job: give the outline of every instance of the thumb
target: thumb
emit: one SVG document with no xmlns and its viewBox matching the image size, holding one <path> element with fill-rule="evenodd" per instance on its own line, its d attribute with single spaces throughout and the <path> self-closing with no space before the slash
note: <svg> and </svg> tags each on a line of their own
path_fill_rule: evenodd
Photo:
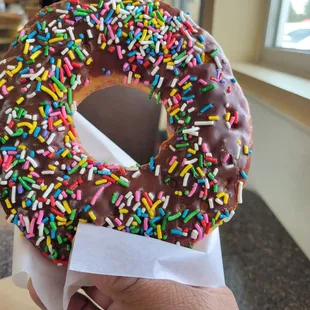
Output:
<svg viewBox="0 0 310 310">
<path fill-rule="evenodd" d="M 208 309 L 230 310 L 239 309 L 233 295 L 229 289 L 225 287 L 216 289 L 204 288 L 196 288 L 171 281 L 165 280 L 154 280 L 107 276 L 94 276 L 95 285 L 102 293 L 114 302 L 109 309 L 114 310 L 114 309 L 131 310 L 135 309 L 144 310 L 173 310 L 177 308 L 178 310 L 189 309 L 193 310 Z"/>
</svg>

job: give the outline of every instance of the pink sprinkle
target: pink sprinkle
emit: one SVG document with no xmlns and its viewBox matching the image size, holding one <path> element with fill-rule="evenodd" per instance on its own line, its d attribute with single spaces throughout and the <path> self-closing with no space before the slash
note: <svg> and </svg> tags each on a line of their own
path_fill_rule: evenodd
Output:
<svg viewBox="0 0 310 310">
<path fill-rule="evenodd" d="M 200 191 L 199 196 L 200 200 L 204 195 L 204 192 L 202 191 Z"/>
<path fill-rule="evenodd" d="M 82 194 L 81 190 L 77 190 L 76 195 L 76 199 L 80 201 L 81 199 Z"/>
<path fill-rule="evenodd" d="M 154 28 L 151 26 L 149 26 L 148 29 L 154 32 L 159 32 L 159 30 Z"/>
<path fill-rule="evenodd" d="M 164 40 L 166 40 L 168 36 L 167 33 L 164 35 Z"/>
<path fill-rule="evenodd" d="M 195 57 L 192 62 L 194 67 L 198 66 L 197 65 L 197 59 Z"/>
<path fill-rule="evenodd" d="M 74 199 L 76 199 L 76 194 L 74 192 L 72 195 L 71 193 L 71 198 Z"/>
<path fill-rule="evenodd" d="M 4 163 L 6 163 L 6 161 L 7 161 L 9 156 L 8 155 L 4 155 Z"/>
<path fill-rule="evenodd" d="M 196 230 L 197 228 L 198 233 L 198 237 L 197 241 L 198 241 L 202 240 L 203 236 L 203 234 L 202 229 L 198 223 L 196 223 L 195 226 Z"/>
<path fill-rule="evenodd" d="M 20 32 L 20 36 L 19 37 L 20 39 L 24 36 L 25 32 L 25 31 L 23 28 Z"/>
<path fill-rule="evenodd" d="M 77 164 L 77 162 L 75 160 L 71 165 L 71 167 L 75 167 Z"/>
<path fill-rule="evenodd" d="M 21 89 L 22 92 L 27 92 L 29 90 L 25 87 L 24 87 L 22 88 Z"/>
<path fill-rule="evenodd" d="M 207 84 L 207 82 L 205 80 L 201 79 L 199 79 L 199 83 L 200 83 L 204 86 L 208 85 Z"/>
<path fill-rule="evenodd" d="M 122 50 L 120 45 L 117 45 L 117 51 L 119 59 L 123 59 L 123 57 Z"/>
<path fill-rule="evenodd" d="M 143 227 L 145 231 L 148 229 L 148 218 L 144 218 L 143 223 Z"/>
<path fill-rule="evenodd" d="M 156 62 L 155 61 L 154 66 L 158 66 L 162 61 L 164 57 L 162 56 L 160 56 Z"/>
<path fill-rule="evenodd" d="M 44 215 L 44 211 L 40 210 L 39 213 L 39 215 L 37 221 L 37 225 L 39 225 L 43 222 L 42 221 Z"/>
<path fill-rule="evenodd" d="M 31 174 L 30 175 L 34 176 L 34 177 L 38 178 L 41 176 L 39 174 L 33 171 L 29 173 Z"/>
<path fill-rule="evenodd" d="M 49 155 L 51 152 L 49 151 L 45 151 L 42 155 L 45 157 Z"/>
<path fill-rule="evenodd" d="M 112 40 L 115 40 L 115 35 L 113 31 L 111 26 L 109 25 L 107 25 L 110 36 Z"/>
<path fill-rule="evenodd" d="M 112 170 L 119 170 L 120 166 L 119 168 L 119 165 L 109 165 L 108 164 L 107 169 Z"/>
<path fill-rule="evenodd" d="M 54 73 L 53 71 L 49 71 L 48 77 L 50 78 Z"/>
<path fill-rule="evenodd" d="M 100 20 L 93 14 L 91 14 L 91 18 L 99 25 L 100 25 Z"/>
<path fill-rule="evenodd" d="M 163 102 L 163 105 L 167 105 L 168 101 L 166 98 Z"/>
<path fill-rule="evenodd" d="M 191 76 L 189 74 L 185 76 L 178 84 L 180 86 L 182 86 L 186 81 L 190 79 Z"/>
<path fill-rule="evenodd" d="M 88 80 L 90 79 L 86 79 L 84 83 L 84 86 L 88 86 L 90 81 Z"/>
<path fill-rule="evenodd" d="M 202 150 L 204 153 L 208 153 L 208 151 L 206 143 L 203 143 L 202 146 Z"/>
<path fill-rule="evenodd" d="M 121 226 L 122 224 L 122 223 L 119 218 L 115 218 L 114 220 L 117 225 L 117 226 Z"/>
<path fill-rule="evenodd" d="M 67 57 L 64 57 L 64 60 L 65 62 L 68 66 L 71 71 L 73 70 L 73 67 L 70 61 Z"/>
<path fill-rule="evenodd" d="M 70 25 L 74 25 L 75 24 L 74 21 L 67 19 L 66 18 L 65 22 Z"/>
<path fill-rule="evenodd" d="M 34 218 L 32 218 L 29 229 L 29 234 L 33 234 L 34 232 L 34 227 L 36 219 Z"/>
<path fill-rule="evenodd" d="M 2 91 L 3 95 L 7 95 L 8 93 L 6 87 L 6 85 L 3 85 L 1 89 L 2 89 Z"/>
<path fill-rule="evenodd" d="M 63 192 L 61 193 L 64 198 L 67 198 L 68 196 L 66 192 L 65 191 L 61 191 Z"/>
<path fill-rule="evenodd" d="M 171 166 L 177 158 L 176 156 L 173 156 L 170 161 L 169 164 Z"/>
<path fill-rule="evenodd" d="M 174 105 L 175 103 L 176 105 L 179 101 L 176 97 L 175 95 L 173 98 Z"/>
<path fill-rule="evenodd" d="M 138 28 L 137 29 L 134 34 L 134 36 L 135 36 L 142 31 L 140 30 L 142 29 Z"/>
<path fill-rule="evenodd" d="M 171 16 L 169 12 L 165 11 L 164 10 L 164 15 L 167 16 Z"/>
<path fill-rule="evenodd" d="M 194 52 L 194 49 L 193 48 L 189 50 L 187 54 L 190 55 Z"/>
<path fill-rule="evenodd" d="M 206 222 L 206 223 L 210 223 L 209 222 L 208 214 L 206 213 L 204 214 L 204 218 Z"/>
<path fill-rule="evenodd" d="M 96 202 L 99 197 L 103 191 L 105 187 L 104 185 L 102 186 L 101 186 L 92 199 L 90 204 L 93 206 Z"/>
<path fill-rule="evenodd" d="M 52 47 L 51 47 L 48 49 L 52 52 L 55 52 L 55 49 Z"/>
<path fill-rule="evenodd" d="M 30 165 L 29 161 L 26 161 L 23 167 L 23 169 L 28 170 Z"/>
<path fill-rule="evenodd" d="M 135 194 L 135 198 L 136 202 L 139 202 L 141 198 L 141 195 L 139 191 L 136 191 Z"/>
<path fill-rule="evenodd" d="M 140 55 L 136 56 L 137 60 L 144 60 L 144 57 Z"/>
<path fill-rule="evenodd" d="M 33 69 L 30 69 L 29 72 L 30 74 L 34 74 L 35 73 Z"/>
<path fill-rule="evenodd" d="M 17 151 L 8 151 L 8 155 L 16 155 L 17 153 Z"/>
<path fill-rule="evenodd" d="M 107 9 L 102 9 L 102 11 L 100 13 L 101 17 L 102 16 L 106 13 Z"/>
<path fill-rule="evenodd" d="M 105 3 L 104 6 L 105 9 L 108 10 L 110 9 L 108 8 L 110 8 L 108 3 Z"/>
<path fill-rule="evenodd" d="M 64 118 L 66 119 L 67 118 L 67 114 L 65 106 L 62 106 L 61 110 Z"/>
<path fill-rule="evenodd" d="M 149 81 L 145 81 L 143 82 L 145 85 L 149 85 L 151 83 Z"/>
<path fill-rule="evenodd" d="M 191 47 L 193 47 L 193 41 L 191 40 L 188 41 L 188 46 Z"/>
<path fill-rule="evenodd" d="M 194 100 L 192 99 L 189 100 L 185 103 L 189 104 L 194 102 Z"/>
<path fill-rule="evenodd" d="M 192 63 L 191 62 L 187 65 L 191 68 L 193 68 L 194 67 Z"/>
<path fill-rule="evenodd" d="M 181 166 L 185 166 L 186 158 L 183 158 L 181 165 Z"/>
<path fill-rule="evenodd" d="M 29 239 L 33 238 L 35 236 L 32 232 L 32 234 L 26 234 L 26 238 Z"/>
<path fill-rule="evenodd" d="M 124 196 L 122 195 L 120 195 L 117 200 L 115 204 L 116 207 L 119 207 L 122 201 Z"/>
<path fill-rule="evenodd" d="M 160 201 L 161 200 L 163 196 L 163 191 L 160 191 L 157 197 Z"/>
<path fill-rule="evenodd" d="M 54 112 L 49 114 L 50 117 L 54 117 L 59 115 L 60 114 L 59 110 L 58 112 Z"/>
<path fill-rule="evenodd" d="M 19 214 L 19 218 L 21 226 L 25 227 L 24 218 L 23 220 L 23 215 L 21 214 Z"/>
<path fill-rule="evenodd" d="M 137 26 L 143 28 L 144 26 L 140 21 L 139 23 L 138 21 Z"/>
<path fill-rule="evenodd" d="M 129 63 L 127 61 L 123 66 L 124 71 L 125 70 L 129 67 Z"/>
<path fill-rule="evenodd" d="M 224 163 L 226 163 L 230 156 L 230 155 L 228 152 L 224 157 L 222 161 Z"/>
<path fill-rule="evenodd" d="M 134 82 L 135 86 L 136 85 L 139 83 L 139 79 L 137 77 Z"/>
<path fill-rule="evenodd" d="M 196 190 L 197 190 L 198 184 L 196 183 L 194 183 L 192 188 L 189 194 L 188 193 L 188 197 L 192 197 Z"/>
<path fill-rule="evenodd" d="M 235 118 L 233 115 L 230 119 L 229 123 L 230 123 L 231 126 L 234 122 L 235 120 Z"/>
</svg>

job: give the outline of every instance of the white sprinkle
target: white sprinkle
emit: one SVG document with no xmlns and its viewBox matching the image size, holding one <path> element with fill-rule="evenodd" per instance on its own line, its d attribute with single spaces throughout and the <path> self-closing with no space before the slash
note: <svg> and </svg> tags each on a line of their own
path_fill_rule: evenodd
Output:
<svg viewBox="0 0 310 310">
<path fill-rule="evenodd" d="M 49 29 L 50 28 L 57 23 L 57 20 L 54 20 L 48 24 Z"/>
<path fill-rule="evenodd" d="M 53 189 L 54 187 L 54 183 L 51 183 L 45 191 L 43 195 L 41 196 L 46 199 L 49 195 Z M 30 198 L 29 196 L 28 198 Z"/>
<path fill-rule="evenodd" d="M 156 43 L 155 49 L 155 53 L 158 54 L 159 54 L 160 50 L 160 43 L 159 39 Z"/>
<path fill-rule="evenodd" d="M 194 149 L 197 151 L 199 151 L 199 147 L 198 143 L 195 143 L 194 145 Z"/>
<path fill-rule="evenodd" d="M 104 30 L 104 20 L 102 16 L 100 19 L 100 23 L 99 30 L 102 31 Z"/>
<path fill-rule="evenodd" d="M 57 127 L 57 130 L 60 132 L 65 131 L 66 127 L 64 126 L 59 126 L 61 127 Z"/>
<path fill-rule="evenodd" d="M 191 112 L 195 111 L 195 107 L 193 107 L 189 109 L 188 112 L 189 113 L 193 113 Z"/>
<path fill-rule="evenodd" d="M 129 197 L 127 201 L 127 207 L 130 207 L 133 199 L 135 197 L 133 195 Z"/>
<path fill-rule="evenodd" d="M 155 76 L 155 74 L 159 71 L 160 67 L 158 66 L 157 66 L 152 70 L 151 75 L 154 76 Z"/>
<path fill-rule="evenodd" d="M 132 49 L 137 41 L 135 38 L 129 45 L 128 48 L 129 51 Z"/>
<path fill-rule="evenodd" d="M 42 237 L 43 236 L 44 228 L 44 223 L 41 223 L 38 227 L 38 233 L 39 237 Z"/>
<path fill-rule="evenodd" d="M 31 187 L 37 190 L 41 190 L 41 187 L 40 186 L 36 184 L 32 184 L 32 186 Z"/>
<path fill-rule="evenodd" d="M 83 175 L 85 173 L 86 169 L 84 166 L 80 171 L 80 174 Z M 65 170 L 64 168 L 63 170 Z"/>
<path fill-rule="evenodd" d="M 42 236 L 38 238 L 36 242 L 36 247 L 38 247 L 45 238 L 46 237 Z"/>
<path fill-rule="evenodd" d="M 56 136 L 56 134 L 55 133 L 51 133 L 51 134 L 46 142 L 49 146 L 53 141 Z"/>
<path fill-rule="evenodd" d="M 197 230 L 195 229 L 193 230 L 192 230 L 191 234 L 191 238 L 195 240 L 197 239 L 199 234 Z"/>
<path fill-rule="evenodd" d="M 93 180 L 93 176 L 95 168 L 93 167 L 89 169 L 88 176 L 88 181 L 89 181 Z"/>
<path fill-rule="evenodd" d="M 209 198 L 208 200 L 210 209 L 214 209 L 214 205 L 213 198 Z"/>
<path fill-rule="evenodd" d="M 197 126 L 212 126 L 214 125 L 214 121 L 196 121 L 194 124 Z"/>
<path fill-rule="evenodd" d="M 93 6 L 90 5 L 89 8 L 95 12 L 97 12 L 97 8 Z"/>
<path fill-rule="evenodd" d="M 157 61 L 151 56 L 150 55 L 149 60 L 153 63 L 155 63 Z M 140 41 L 140 43 L 141 43 L 141 42 Z"/>
<path fill-rule="evenodd" d="M 120 176 L 120 179 L 128 183 L 129 183 L 129 180 L 126 178 L 122 176 Z"/>
<path fill-rule="evenodd" d="M 240 157 L 241 151 L 241 147 L 238 143 L 237 148 L 236 160 L 237 159 L 241 158 Z"/>
<path fill-rule="evenodd" d="M 166 209 L 168 205 L 170 198 L 170 196 L 166 196 L 165 200 L 162 207 L 164 209 Z"/>
<path fill-rule="evenodd" d="M 93 37 L 93 35 L 90 29 L 88 29 L 87 32 L 89 38 L 92 39 Z"/>
<path fill-rule="evenodd" d="M 118 209 L 120 210 L 124 208 L 125 207 L 125 203 L 124 202 L 122 203 L 121 204 Z"/>
<path fill-rule="evenodd" d="M 243 191 L 243 184 L 244 186 L 243 182 L 239 181 L 238 186 L 238 203 L 241 204 L 243 203 L 243 199 L 242 195 Z"/>
<path fill-rule="evenodd" d="M 31 76 L 30 79 L 32 81 L 39 77 L 42 73 L 43 75 L 43 73 L 45 69 L 43 66 L 39 71 Z"/>
<path fill-rule="evenodd" d="M 12 108 L 10 108 L 6 110 L 5 113 L 5 114 L 9 114 L 12 110 Z"/>
<path fill-rule="evenodd" d="M 132 176 L 133 179 L 138 178 L 141 174 L 141 173 L 139 170 L 135 172 Z"/>
<path fill-rule="evenodd" d="M 133 206 L 132 210 L 134 211 L 138 210 L 136 209 L 142 205 L 140 204 L 142 203 L 138 202 Z"/>
<path fill-rule="evenodd" d="M 224 222 L 226 223 L 230 221 L 235 214 L 235 211 L 233 210 L 231 211 L 229 216 L 223 219 Z"/>
<path fill-rule="evenodd" d="M 183 130 L 182 133 L 185 134 L 193 134 L 193 133 L 198 131 L 201 129 L 198 127 L 191 127 L 191 128 Z"/>
<path fill-rule="evenodd" d="M 174 152 L 177 150 L 171 145 L 169 145 L 169 148 Z"/>
<path fill-rule="evenodd" d="M 37 208 L 39 201 L 37 200 L 35 200 L 32 205 L 32 210 L 35 211 L 37 210 Z"/>
<path fill-rule="evenodd" d="M 225 169 L 231 169 L 235 167 L 234 164 L 232 164 L 224 166 L 227 168 Z"/>
<path fill-rule="evenodd" d="M 71 39 L 72 40 L 74 41 L 75 40 L 75 36 L 73 30 L 75 28 L 72 27 L 67 28 L 68 31 Z"/>
<path fill-rule="evenodd" d="M 190 55 L 186 58 L 185 63 L 188 64 L 194 57 L 194 55 L 190 54 L 192 55 Z"/>
<path fill-rule="evenodd" d="M 198 140 L 198 145 L 201 146 L 202 144 L 202 137 L 199 137 Z"/>
<path fill-rule="evenodd" d="M 28 155 L 26 159 L 31 163 L 31 165 L 35 168 L 39 167 L 38 166 L 37 162 L 32 158 L 29 156 Z"/>
<path fill-rule="evenodd" d="M 2 73 L 0 75 L 0 79 L 1 79 L 5 76 L 6 72 L 7 71 L 2 71 Z"/>
<path fill-rule="evenodd" d="M 54 153 L 55 151 L 55 149 L 53 147 L 49 146 L 48 147 L 49 152 Z"/>
<path fill-rule="evenodd" d="M 56 12 L 59 13 L 63 14 L 67 14 L 69 12 L 67 10 L 57 9 L 56 8 Z"/>
<path fill-rule="evenodd" d="M 181 63 L 189 57 L 187 55 L 175 61 L 174 64 L 176 65 Z"/>
<path fill-rule="evenodd" d="M 64 48 L 66 49 L 62 50 L 61 55 L 65 55 L 69 50 L 69 48 Z"/>
<path fill-rule="evenodd" d="M 157 165 L 155 171 L 155 176 L 159 176 L 160 170 L 160 165 Z"/>
<path fill-rule="evenodd" d="M 188 178 L 189 180 L 190 173 L 186 173 L 186 174 L 183 179 L 183 186 L 186 187 L 188 183 Z"/>
<path fill-rule="evenodd" d="M 7 126 L 6 125 L 5 129 L 7 133 L 11 136 L 14 132 Z"/>
<path fill-rule="evenodd" d="M 214 60 L 215 62 L 218 68 L 218 69 L 222 69 L 222 65 L 217 55 L 216 57 L 215 55 Z"/>
<path fill-rule="evenodd" d="M 187 160 L 186 159 L 185 164 L 192 164 L 197 162 L 198 160 L 199 159 L 195 158 L 191 160 Z"/>
<path fill-rule="evenodd" d="M 14 216 L 12 213 L 7 219 L 6 221 L 9 223 L 11 223 L 14 217 Z"/>
<path fill-rule="evenodd" d="M 28 94 L 25 96 L 28 98 L 32 98 L 36 96 L 36 92 L 32 92 L 34 93 Z"/>
<path fill-rule="evenodd" d="M 164 80 L 164 77 L 160 77 L 159 84 L 158 82 L 157 88 L 161 88 L 162 85 Z"/>
<path fill-rule="evenodd" d="M 30 224 L 29 217 L 28 216 L 24 216 L 23 218 L 25 225 L 27 233 L 29 233 Z"/>
<path fill-rule="evenodd" d="M 217 203 L 220 205 L 223 205 L 223 201 L 219 198 L 216 198 L 215 201 Z"/>
<path fill-rule="evenodd" d="M 85 56 L 88 57 L 89 55 L 88 51 L 85 49 L 82 50 L 82 51 Z"/>
<path fill-rule="evenodd" d="M 131 71 L 129 71 L 128 75 L 127 84 L 131 84 L 133 75 L 133 72 Z"/>
<path fill-rule="evenodd" d="M 105 217 L 106 224 L 107 222 L 110 228 L 114 228 L 115 226 L 111 220 L 111 219 L 107 217 L 106 219 Z"/>
<path fill-rule="evenodd" d="M 43 176 L 44 175 L 54 175 L 55 171 L 51 170 L 45 170 L 41 172 Z"/>
<path fill-rule="evenodd" d="M 11 192 L 11 201 L 13 204 L 16 203 L 16 186 L 13 186 Z"/>
<path fill-rule="evenodd" d="M 60 201 L 57 200 L 56 203 L 56 205 L 58 208 L 62 213 L 66 213 L 66 210 Z"/>
<path fill-rule="evenodd" d="M 133 223 L 134 218 L 132 217 L 130 217 L 126 223 L 125 226 L 127 227 L 131 226 L 132 221 Z"/>
<path fill-rule="evenodd" d="M 166 69 L 168 70 L 172 70 L 170 71 L 174 70 L 174 67 L 171 65 L 167 65 Z"/>
<path fill-rule="evenodd" d="M 218 174 L 219 170 L 218 168 L 215 168 L 213 172 L 213 175 L 216 176 Z"/>
<path fill-rule="evenodd" d="M 139 170 L 139 168 L 134 166 L 130 167 L 127 167 L 126 170 L 131 171 L 135 171 Z"/>
<path fill-rule="evenodd" d="M 178 78 L 174 78 L 171 84 L 171 88 L 174 88 L 178 82 L 180 80 Z"/>
<path fill-rule="evenodd" d="M 204 51 L 200 48 L 198 46 L 194 45 L 193 49 L 200 54 L 202 54 Z"/>
<path fill-rule="evenodd" d="M 7 185 L 8 183 L 8 181 L 2 181 L 1 180 L 0 185 Z"/>
</svg>

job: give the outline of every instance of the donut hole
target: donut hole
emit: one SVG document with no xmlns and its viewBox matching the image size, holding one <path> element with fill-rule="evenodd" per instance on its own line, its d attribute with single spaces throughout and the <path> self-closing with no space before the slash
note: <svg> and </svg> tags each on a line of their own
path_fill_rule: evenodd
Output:
<svg viewBox="0 0 310 310">
<path fill-rule="evenodd" d="M 114 142 L 136 161 L 141 164 L 148 163 L 151 157 L 156 154 L 158 134 L 159 122 L 161 111 L 161 106 L 156 104 L 155 99 L 149 100 L 146 94 L 140 90 L 123 86 L 113 86 L 108 88 L 96 91 L 83 100 L 78 107 L 78 112 L 110 139 Z M 100 157 L 95 159 L 102 160 Z"/>
</svg>

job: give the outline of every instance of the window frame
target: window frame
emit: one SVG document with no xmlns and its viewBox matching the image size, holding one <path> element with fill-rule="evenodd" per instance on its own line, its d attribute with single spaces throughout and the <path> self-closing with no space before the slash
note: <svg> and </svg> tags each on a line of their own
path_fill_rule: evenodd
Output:
<svg viewBox="0 0 310 310">
<path fill-rule="evenodd" d="M 268 0 L 266 25 L 265 40 L 263 40 L 263 44 L 260 57 L 260 63 L 274 68 L 280 71 L 308 78 L 310 78 L 310 66 L 306 65 L 310 63 L 310 51 L 306 51 L 293 49 L 283 48 L 276 47 L 275 44 L 276 43 L 279 25 L 284 22 L 281 15 L 282 11 L 282 0 Z M 289 4 L 289 0 L 285 0 L 288 2 Z"/>
</svg>

